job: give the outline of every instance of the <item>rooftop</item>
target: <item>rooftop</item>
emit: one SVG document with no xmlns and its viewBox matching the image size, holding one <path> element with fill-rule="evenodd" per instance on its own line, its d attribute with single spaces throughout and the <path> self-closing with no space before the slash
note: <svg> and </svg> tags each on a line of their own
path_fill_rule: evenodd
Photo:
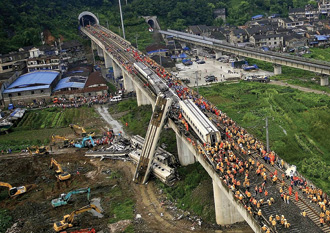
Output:
<svg viewBox="0 0 330 233">
<path fill-rule="evenodd" d="M 27 91 L 41 89 L 49 88 L 50 85 L 55 79 L 59 74 L 59 72 L 53 71 L 39 71 L 35 72 L 29 73 L 22 75 L 18 78 L 10 85 L 8 87 L 4 92 L 5 93 L 11 93 L 21 91 Z"/>
</svg>

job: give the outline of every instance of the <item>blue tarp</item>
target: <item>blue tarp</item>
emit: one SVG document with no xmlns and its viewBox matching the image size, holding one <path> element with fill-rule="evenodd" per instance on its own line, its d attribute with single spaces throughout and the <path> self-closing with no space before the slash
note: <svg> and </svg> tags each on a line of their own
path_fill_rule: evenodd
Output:
<svg viewBox="0 0 330 233">
<path fill-rule="evenodd" d="M 187 58 L 187 55 L 184 53 L 183 53 L 179 55 L 178 54 L 178 58 Z"/>
<path fill-rule="evenodd" d="M 188 47 L 185 47 L 182 49 L 186 51 L 189 50 L 191 49 Z"/>
<path fill-rule="evenodd" d="M 318 41 L 327 41 L 329 37 L 324 35 L 315 35 L 315 37 L 316 37 Z"/>
<path fill-rule="evenodd" d="M 166 52 L 169 50 L 167 49 L 158 49 L 160 50 L 156 50 L 148 52 L 147 53 L 147 54 L 156 53 L 162 52 Z"/>
<path fill-rule="evenodd" d="M 175 55 L 172 55 L 171 58 L 172 59 L 176 59 L 179 58 Z"/>
</svg>

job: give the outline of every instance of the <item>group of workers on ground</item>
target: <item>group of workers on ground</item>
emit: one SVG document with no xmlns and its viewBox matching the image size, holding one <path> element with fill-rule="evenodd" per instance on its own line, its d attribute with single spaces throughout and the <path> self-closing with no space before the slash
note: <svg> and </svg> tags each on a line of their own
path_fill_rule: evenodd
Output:
<svg viewBox="0 0 330 233">
<path fill-rule="evenodd" d="M 185 86 L 155 62 L 138 51 L 119 38 L 113 35 L 113 37 L 127 47 L 126 52 L 130 52 L 136 61 L 140 61 L 153 68 L 159 77 L 163 78 L 169 87 L 174 89 L 180 99 L 192 99 L 195 103 L 203 111 L 207 114 L 213 113 L 210 119 L 220 128 L 225 132 L 226 138 L 212 146 L 206 143 L 203 145 L 198 145 L 198 150 L 215 168 L 219 173 L 224 182 L 232 191 L 237 199 L 240 200 L 249 213 L 258 219 L 262 218 L 261 205 L 271 205 L 275 202 L 274 198 L 270 196 L 266 188 L 269 179 L 274 184 L 281 181 L 279 192 L 282 200 L 289 204 L 290 197 L 293 193 L 294 186 L 297 186 L 313 202 L 317 203 L 322 210 L 320 217 L 320 223 L 322 227 L 325 221 L 330 222 L 329 202 L 325 193 L 321 190 L 308 185 L 307 181 L 303 178 L 290 173 L 290 184 L 289 189 L 285 190 L 284 172 L 280 181 L 276 168 L 274 172 L 267 171 L 264 165 L 258 159 L 258 155 L 268 164 L 274 167 L 276 163 L 282 170 L 284 167 L 284 160 L 279 158 L 273 151 L 267 152 L 263 144 L 252 136 L 246 132 L 246 130 L 240 127 L 224 113 L 195 92 Z M 285 228 L 289 228 L 291 224 L 285 219 L 284 215 L 274 217 L 271 215 L 268 220 L 270 225 L 275 229 L 280 223 Z M 251 195 L 250 184 L 251 176 L 256 175 L 259 183 L 254 187 L 255 195 Z M 121 56 L 117 55 L 118 61 L 122 62 L 128 70 L 135 72 L 132 64 L 128 64 Z M 266 232 L 271 232 L 270 228 L 263 224 L 262 229 Z M 298 191 L 294 191 L 295 201 L 299 201 Z M 186 121 L 182 121 L 187 131 L 188 131 L 188 125 Z M 252 151 L 258 153 L 256 159 L 252 155 Z M 306 218 L 307 214 L 304 209 L 301 215 Z M 190 139 L 196 147 L 197 143 Z"/>
</svg>

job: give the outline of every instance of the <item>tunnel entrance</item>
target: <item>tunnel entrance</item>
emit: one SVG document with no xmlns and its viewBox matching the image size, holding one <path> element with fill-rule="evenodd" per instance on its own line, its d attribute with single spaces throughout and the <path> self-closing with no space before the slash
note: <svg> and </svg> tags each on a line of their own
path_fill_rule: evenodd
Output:
<svg viewBox="0 0 330 233">
<path fill-rule="evenodd" d="M 154 25 L 155 27 L 154 22 L 151 18 L 150 21 L 149 19 L 147 23 L 151 26 L 150 27 L 153 29 L 154 29 Z"/>
<path fill-rule="evenodd" d="M 79 25 L 84 27 L 88 25 L 90 25 L 99 24 L 99 20 L 98 19 L 93 13 L 86 11 L 82 12 L 78 17 L 78 21 Z"/>
</svg>

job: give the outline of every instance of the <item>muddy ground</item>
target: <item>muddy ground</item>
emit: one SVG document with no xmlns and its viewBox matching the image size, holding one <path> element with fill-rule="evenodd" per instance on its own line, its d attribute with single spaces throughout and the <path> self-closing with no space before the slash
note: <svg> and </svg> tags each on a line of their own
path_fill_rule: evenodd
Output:
<svg viewBox="0 0 330 233">
<path fill-rule="evenodd" d="M 218 227 L 206 224 L 199 227 L 198 222 L 189 220 L 184 216 L 181 220 L 177 219 L 178 213 L 172 206 L 167 206 L 164 196 L 152 180 L 146 185 L 137 185 L 131 180 L 135 167 L 131 162 L 104 160 L 85 158 L 84 151 L 68 150 L 65 154 L 53 154 L 45 156 L 27 156 L 15 155 L 3 157 L 0 161 L 0 174 L 1 180 L 10 183 L 14 186 L 27 185 L 33 185 L 31 190 L 16 198 L 10 198 L 6 195 L 7 190 L 1 186 L 1 197 L 0 208 L 9 210 L 14 223 L 18 223 L 19 232 L 53 232 L 53 223 L 61 219 L 65 215 L 88 204 L 86 194 L 75 195 L 69 205 L 56 208 L 51 207 L 51 200 L 58 197 L 62 193 L 66 193 L 72 190 L 84 187 L 91 187 L 91 198 L 101 198 L 104 218 L 97 218 L 86 212 L 75 218 L 74 227 L 69 229 L 68 232 L 84 228 L 94 228 L 99 232 L 110 232 L 109 221 L 117 217 L 111 213 L 111 208 L 116 204 L 129 198 L 135 201 L 134 216 L 141 215 L 140 219 L 132 221 L 134 232 L 214 232 Z M 51 157 L 55 158 L 72 176 L 68 185 L 62 182 L 58 185 L 54 169 L 49 169 Z M 120 225 L 115 227 L 118 233 L 123 231 Z M 120 222 L 125 226 L 130 225 L 126 223 Z M 232 232 L 239 232 L 238 228 Z M 111 226 L 113 232 L 114 226 Z"/>
</svg>

